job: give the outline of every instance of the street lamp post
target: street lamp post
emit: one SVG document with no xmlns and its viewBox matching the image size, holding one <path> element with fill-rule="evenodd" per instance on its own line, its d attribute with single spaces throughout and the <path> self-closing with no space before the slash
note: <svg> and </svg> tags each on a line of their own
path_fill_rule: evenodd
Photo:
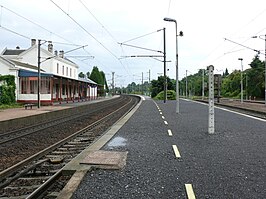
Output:
<svg viewBox="0 0 266 199">
<path fill-rule="evenodd" d="M 241 58 L 237 59 L 241 61 L 241 103 L 243 103 L 243 58 Z"/>
<path fill-rule="evenodd" d="M 178 40 L 177 27 L 177 23 L 175 19 L 169 18 L 164 18 L 164 21 L 173 22 L 175 23 L 176 37 L 176 113 L 179 113 L 179 89 L 178 74 Z M 183 34 L 184 33 L 180 32 L 180 36 L 183 36 Z"/>
</svg>

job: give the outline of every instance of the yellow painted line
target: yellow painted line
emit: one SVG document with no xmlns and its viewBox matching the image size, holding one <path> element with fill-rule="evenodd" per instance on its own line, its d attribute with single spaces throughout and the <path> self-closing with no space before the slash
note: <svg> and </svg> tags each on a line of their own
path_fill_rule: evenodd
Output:
<svg viewBox="0 0 266 199">
<path fill-rule="evenodd" d="M 169 123 L 166 121 L 163 122 L 167 125 Z"/>
<path fill-rule="evenodd" d="M 181 158 L 181 156 L 178 149 L 176 145 L 172 145 L 176 158 Z"/>
<path fill-rule="evenodd" d="M 188 199 L 196 199 L 192 186 L 192 184 L 185 184 L 186 191 L 187 193 Z"/>
<path fill-rule="evenodd" d="M 168 135 L 171 136 L 172 136 L 172 132 L 169 128 L 168 130 Z"/>
<path fill-rule="evenodd" d="M 162 115 L 162 119 L 165 119 L 164 115 L 163 117 Z"/>
</svg>

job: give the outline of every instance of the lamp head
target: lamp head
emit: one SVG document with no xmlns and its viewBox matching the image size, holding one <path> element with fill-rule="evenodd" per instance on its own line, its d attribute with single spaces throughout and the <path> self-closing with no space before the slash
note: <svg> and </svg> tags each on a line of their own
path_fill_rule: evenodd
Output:
<svg viewBox="0 0 266 199">
<path fill-rule="evenodd" d="M 175 22 L 177 21 L 174 19 L 165 17 L 164 20 L 164 21 Z"/>
</svg>

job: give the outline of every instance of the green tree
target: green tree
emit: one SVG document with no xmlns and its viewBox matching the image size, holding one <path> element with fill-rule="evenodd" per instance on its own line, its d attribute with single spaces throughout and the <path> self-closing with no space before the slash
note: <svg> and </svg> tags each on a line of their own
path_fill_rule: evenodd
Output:
<svg viewBox="0 0 266 199">
<path fill-rule="evenodd" d="M 224 74 L 223 72 L 223 76 L 221 77 L 227 77 L 229 74 L 228 69 L 226 67 Z"/>
<path fill-rule="evenodd" d="M 263 62 L 259 59 L 258 55 L 256 55 L 250 64 L 251 67 L 252 68 L 246 71 L 245 71 L 248 77 L 248 86 L 247 90 L 249 95 L 254 97 L 263 99 L 264 97 L 265 84 L 264 71 L 265 71 L 264 62 Z"/>
<path fill-rule="evenodd" d="M 164 76 L 159 76 L 157 80 L 152 80 L 151 83 L 151 97 L 155 97 L 156 95 L 162 91 L 164 91 L 164 86 L 165 80 Z M 170 79 L 171 78 L 167 77 L 167 90 L 174 90 L 175 88 L 175 81 Z"/>
<path fill-rule="evenodd" d="M 237 70 L 233 71 L 233 72 L 223 79 L 222 84 L 221 95 L 225 97 L 238 97 L 240 94 L 240 89 L 241 75 L 241 71 Z"/>
<path fill-rule="evenodd" d="M 103 85 L 104 85 L 104 81 L 102 76 L 97 66 L 94 66 L 90 75 L 90 79 L 98 84 Z"/>
<path fill-rule="evenodd" d="M 94 66 L 91 73 L 90 72 L 90 77 L 89 77 L 92 81 L 96 82 L 99 86 L 99 90 L 98 90 L 100 95 L 102 95 L 106 92 L 109 92 L 109 90 L 105 76 L 105 73 L 103 71 L 99 71 L 98 67 L 96 66 Z M 104 85 L 105 85 L 106 90 L 104 92 Z"/>
<path fill-rule="evenodd" d="M 192 94 L 190 95 L 197 96 L 201 96 L 202 94 L 202 79 L 203 69 L 199 69 L 197 73 L 187 76 L 187 95 Z M 184 77 L 180 82 L 180 89 L 183 95 L 186 95 L 185 90 L 186 92 L 186 77 Z M 207 82 L 208 77 L 205 71 L 204 72 L 204 82 Z"/>
<path fill-rule="evenodd" d="M 89 80 L 90 77 L 90 72 L 87 72 L 86 75 Z"/>
<path fill-rule="evenodd" d="M 82 72 L 80 72 L 78 76 L 81 78 L 85 78 L 85 74 Z"/>
<path fill-rule="evenodd" d="M 102 80 L 103 80 L 102 84 L 106 86 L 105 87 L 106 92 L 109 92 L 109 89 L 105 75 L 106 74 L 102 71 L 100 71 L 101 77 L 102 75 Z"/>
</svg>

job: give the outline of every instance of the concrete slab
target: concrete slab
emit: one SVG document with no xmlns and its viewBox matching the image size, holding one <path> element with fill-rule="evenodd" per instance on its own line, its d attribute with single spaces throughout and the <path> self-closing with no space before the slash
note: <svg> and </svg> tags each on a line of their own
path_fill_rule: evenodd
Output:
<svg viewBox="0 0 266 199">
<path fill-rule="evenodd" d="M 80 163 L 81 164 L 95 165 L 97 168 L 106 169 L 122 169 L 126 164 L 127 152 L 109 151 L 97 150 L 99 151 L 95 151 L 86 156 Z"/>
</svg>

